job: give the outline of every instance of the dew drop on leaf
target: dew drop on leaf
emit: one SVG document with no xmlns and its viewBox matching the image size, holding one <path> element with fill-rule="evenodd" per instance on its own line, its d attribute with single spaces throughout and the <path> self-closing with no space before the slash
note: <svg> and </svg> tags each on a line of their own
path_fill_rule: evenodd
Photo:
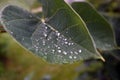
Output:
<svg viewBox="0 0 120 80">
<path fill-rule="evenodd" d="M 61 53 L 61 50 L 58 50 L 58 53 Z"/>
<path fill-rule="evenodd" d="M 83 51 L 79 50 L 79 54 L 80 53 Z"/>
<path fill-rule="evenodd" d="M 70 59 L 72 59 L 72 56 L 69 56 Z"/>
<path fill-rule="evenodd" d="M 63 54 L 66 55 L 67 55 L 67 52 L 63 51 Z"/>
<path fill-rule="evenodd" d="M 75 56 L 72 58 L 76 59 L 78 57 Z"/>
</svg>

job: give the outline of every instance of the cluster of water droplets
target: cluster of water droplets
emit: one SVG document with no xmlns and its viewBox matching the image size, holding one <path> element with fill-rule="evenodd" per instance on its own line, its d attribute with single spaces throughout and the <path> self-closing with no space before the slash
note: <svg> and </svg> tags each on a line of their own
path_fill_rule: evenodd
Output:
<svg viewBox="0 0 120 80">
<path fill-rule="evenodd" d="M 33 34 L 31 39 L 32 39 L 33 46 L 36 52 L 37 53 L 42 52 L 45 56 L 50 54 L 57 55 L 62 58 L 64 58 L 64 56 L 68 57 L 68 59 L 75 59 L 79 58 L 78 55 L 78 54 L 82 52 L 82 51 L 79 46 L 80 45 L 76 45 L 78 44 L 72 42 L 70 38 L 67 38 L 63 35 L 57 31 L 53 29 L 48 26 L 44 25 L 46 24 L 40 24 L 42 25 L 38 26 L 36 30 Z"/>
</svg>

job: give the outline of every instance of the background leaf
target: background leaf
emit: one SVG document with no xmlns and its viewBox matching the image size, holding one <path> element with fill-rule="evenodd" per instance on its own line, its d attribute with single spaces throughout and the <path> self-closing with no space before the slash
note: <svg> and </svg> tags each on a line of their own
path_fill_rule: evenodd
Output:
<svg viewBox="0 0 120 80">
<path fill-rule="evenodd" d="M 76 11 L 82 18 L 85 22 L 86 23 L 89 30 L 96 44 L 96 47 L 102 50 L 107 50 L 114 49 L 116 46 L 115 40 L 114 38 L 113 31 L 109 23 L 99 14 L 97 12 L 89 3 L 83 2 L 79 2 L 77 3 L 78 2 L 74 3 L 73 2 L 72 6 Z"/>
<path fill-rule="evenodd" d="M 115 32 L 115 37 L 116 35 L 115 39 L 116 38 L 117 45 L 120 46 L 120 35 L 119 37 L 120 33 L 120 15 L 117 15 L 117 17 L 114 13 L 115 16 L 112 16 L 103 14 L 108 20 L 111 24 L 112 25 Z"/>
</svg>

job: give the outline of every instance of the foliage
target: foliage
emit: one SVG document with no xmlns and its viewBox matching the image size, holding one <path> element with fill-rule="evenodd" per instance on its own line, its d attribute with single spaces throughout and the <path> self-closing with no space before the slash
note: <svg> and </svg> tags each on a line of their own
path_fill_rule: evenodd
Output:
<svg viewBox="0 0 120 80">
<path fill-rule="evenodd" d="M 51 0 L 44 1 L 46 0 L 40 0 L 41 3 L 43 8 L 43 15 L 44 23 L 41 18 L 23 9 L 16 6 L 9 5 L 2 10 L 1 19 L 2 24 L 9 33 L 19 42 L 25 47 L 29 50 L 38 55 L 53 63 L 65 63 L 88 59 L 91 58 L 101 58 L 103 59 L 100 54 L 101 53 L 98 53 L 97 49 L 102 50 L 106 50 L 115 49 L 116 46 L 112 30 L 109 25 L 104 18 L 99 15 L 88 3 L 78 3 L 77 6 L 85 8 L 84 10 L 83 9 L 79 9 L 78 14 L 77 14 L 71 6 L 66 4 L 64 1 L 60 0 L 55 1 L 57 0 L 49 1 Z M 92 15 L 93 14 L 97 17 L 91 23 Z M 88 12 L 91 12 L 91 15 L 86 17 L 86 16 Z M 79 13 L 82 11 L 85 11 L 81 14 Z M 109 33 L 105 34 L 106 30 Z M 83 14 L 85 14 L 86 15 L 81 15 Z"/>
<path fill-rule="evenodd" d="M 70 4 L 68 6 L 77 16 L 81 17 L 80 19 L 84 25 L 87 30 L 87 32 L 91 38 L 95 46 L 94 49 L 99 51 L 100 55 L 101 53 L 105 60 L 105 62 L 99 61 L 101 60 L 92 59 L 92 60 L 88 58 L 87 60 L 85 59 L 82 63 L 80 62 L 76 63 L 59 65 L 57 64 L 50 64 L 46 62 L 42 59 L 44 57 L 38 58 L 40 57 L 31 54 L 28 50 L 21 48 L 21 46 L 15 43 L 14 38 L 11 38 L 10 35 L 1 33 L 0 36 L 0 80 L 28 80 L 40 80 L 38 79 L 47 80 L 45 79 L 54 80 L 74 80 L 72 79 L 79 80 L 95 80 L 93 79 L 100 80 L 104 80 L 102 79 L 109 80 L 119 80 L 120 72 L 120 68 L 119 70 L 120 64 L 120 59 L 119 55 L 120 53 L 118 48 L 116 45 L 114 38 L 113 30 L 115 31 L 116 41 L 118 46 L 120 45 L 119 40 L 120 42 L 119 31 L 119 7 L 118 5 L 116 6 L 116 1 L 118 0 L 114 0 L 115 2 L 111 2 L 109 3 L 111 4 L 106 6 L 109 2 L 106 2 L 106 0 L 97 1 L 93 0 L 90 1 L 95 1 L 95 6 L 98 10 L 102 12 L 102 13 L 109 22 L 109 23 L 97 12 L 91 4 L 84 2 L 73 3 L 71 8 Z M 16 5 L 19 9 L 23 10 L 28 13 L 37 17 L 39 21 L 36 20 L 36 22 L 48 23 L 50 20 L 54 18 L 53 22 L 59 19 L 56 19 L 56 14 L 58 14 L 60 10 L 61 12 L 61 8 L 56 11 L 57 7 L 54 8 L 53 4 L 52 2 L 48 2 L 52 4 L 53 5 L 48 6 L 47 9 L 42 10 L 45 13 L 40 13 L 34 14 L 30 13 L 30 9 L 41 4 L 35 2 L 32 6 L 31 4 L 28 8 L 28 5 L 22 6 L 25 4 L 21 3 L 21 2 L 28 1 L 27 3 L 29 4 L 29 0 L 20 1 L 18 0 L 18 2 L 13 0 L 9 0 L 12 4 L 12 6 Z M 44 8 L 49 4 L 41 0 L 43 4 L 44 3 L 45 3 L 43 6 Z M 60 61 L 58 61 L 56 59 L 55 63 L 65 63 Z M 65 17 L 58 22 L 60 22 L 65 19 L 66 15 L 63 16 Z M 96 45 L 98 44 L 96 41 L 97 39 L 100 43 L 100 45 Z M 50 59 L 46 59 L 50 62 L 54 62 Z M 111 23 L 113 28 L 111 30 L 111 26 L 108 24 Z M 95 27 L 99 27 L 101 25 L 102 28 L 99 29 Z M 99 32 L 99 35 L 95 35 L 94 33 L 96 33 Z M 56 2 L 55 0 L 55 5 L 61 7 L 59 5 L 56 5 L 57 0 Z M 5 30 L 1 27 L 0 28 L 0 32 L 1 30 Z M 7 8 L 8 6 L 6 7 L 5 3 L 3 7 Z M 71 23 L 76 22 L 73 19 L 73 22 L 71 20 Z M 106 44 L 111 46 L 109 47 L 105 46 Z M 68 15 L 68 11 L 65 12 L 67 13 L 63 13 Z M 96 5 L 96 2 L 100 2 L 100 3 Z M 25 30 L 29 30 L 27 29 L 23 26 Z M 72 63 L 74 60 L 68 62 Z M 49 12 L 51 14 L 45 14 Z M 14 15 L 10 17 L 15 17 L 15 15 Z M 23 45 L 25 45 L 25 42 L 23 42 Z M 73 31 L 76 33 L 77 30 Z M 49 8 L 51 10 L 46 10 Z M 66 8 L 67 7 L 62 7 L 62 8 Z M 117 2 L 117 4 L 119 4 L 119 2 Z M 102 7 L 105 5 L 106 7 Z M 86 58 L 86 54 L 84 54 L 85 56 Z M 23 9 L 27 9 L 27 12 L 26 10 Z M 104 13 L 103 11 L 107 11 L 105 12 Z M 103 41 L 106 40 L 107 42 Z M 111 1 L 113 1 L 112 0 L 108 0 Z M 10 2 L 9 5 L 11 5 Z M 19 7 L 23 7 L 21 8 L 19 8 Z M 39 31 L 40 30 L 36 31 L 39 32 Z M 19 38 L 20 40 L 20 35 Z M 85 44 L 88 45 L 90 44 Z"/>
<path fill-rule="evenodd" d="M 61 63 L 72 62 L 78 60 L 82 60 L 90 58 L 100 57 L 102 58 L 98 52 L 97 49 L 102 50 L 106 50 L 114 49 L 116 46 L 112 30 L 109 25 L 93 8 L 87 3 L 77 3 L 77 5 L 73 4 L 73 8 L 77 8 L 75 12 L 72 8 L 63 1 L 60 0 L 51 2 L 51 1 L 40 0 L 41 3 L 43 7 L 43 14 L 45 22 L 42 22 L 42 19 L 29 12 L 17 7 L 18 6 L 11 6 L 11 5 L 4 8 L 1 13 L 1 21 L 7 31 L 17 40 L 24 46 L 28 49 L 37 54 L 45 58 L 49 61 L 57 63 L 57 62 Z M 95 19 L 91 23 L 92 14 L 94 14 L 100 19 Z M 87 10 L 88 12 L 92 11 L 91 15 L 86 17 Z M 86 8 L 83 10 L 84 9 L 79 9 L 79 11 L 77 11 L 78 7 L 75 6 L 79 6 L 81 8 Z M 35 27 L 31 27 L 27 28 L 27 26 L 31 26 L 31 25 Z M 18 33 L 22 31 L 22 35 Z M 108 34 L 104 34 L 107 30 Z M 62 16 L 64 19 L 63 21 L 61 18 Z M 84 24 L 83 20 L 85 21 L 86 25 Z M 78 16 L 76 12 L 78 12 L 79 16 Z M 77 55 L 78 53 L 79 57 L 75 56 Z M 21 24 L 16 24 L 17 22 Z M 24 27 L 19 27 L 19 26 L 23 26 Z M 93 36 L 94 42 L 92 39 Z M 58 53 L 62 53 L 61 55 Z M 72 55 L 75 54 L 77 54 L 76 55 Z M 81 15 L 84 14 L 86 15 Z M 74 47 L 75 49 L 72 48 Z"/>
</svg>

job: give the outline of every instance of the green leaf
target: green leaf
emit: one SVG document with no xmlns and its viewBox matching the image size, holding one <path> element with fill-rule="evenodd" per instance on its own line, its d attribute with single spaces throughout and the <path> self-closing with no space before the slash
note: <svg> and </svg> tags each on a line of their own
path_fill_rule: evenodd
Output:
<svg viewBox="0 0 120 80">
<path fill-rule="evenodd" d="M 72 6 L 79 15 L 80 15 L 87 25 L 88 28 L 95 42 L 97 48 L 102 50 L 106 50 L 115 49 L 116 45 L 115 40 L 113 33 L 113 31 L 110 24 L 94 9 L 95 8 L 88 3 L 86 2 L 79 2 L 77 3 L 73 3 Z"/>
<path fill-rule="evenodd" d="M 95 48 L 94 44 L 90 35 L 84 23 L 80 17 L 66 4 L 63 2 L 61 3 L 66 6 L 68 7 L 64 8 L 61 8 L 54 12 L 56 13 L 50 13 L 52 17 L 51 17 L 44 21 L 46 22 L 41 22 L 40 18 L 26 11 L 21 8 L 15 6 L 11 6 L 11 5 L 4 8 L 1 15 L 2 24 L 3 24 L 5 28 L 15 39 L 29 50 L 40 56 L 45 58 L 48 61 L 54 63 L 70 63 L 75 61 L 88 59 L 91 58 L 101 58 L 100 54 L 99 54 Z M 54 2 L 56 2 L 56 4 L 60 3 L 61 0 L 53 1 Z M 47 2 L 49 0 L 45 1 Z"/>
</svg>

